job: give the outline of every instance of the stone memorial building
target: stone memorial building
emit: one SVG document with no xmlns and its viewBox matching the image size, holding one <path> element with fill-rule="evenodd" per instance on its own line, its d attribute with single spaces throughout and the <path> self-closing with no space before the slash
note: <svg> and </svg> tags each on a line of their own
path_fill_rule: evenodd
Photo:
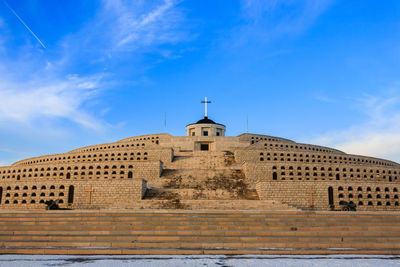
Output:
<svg viewBox="0 0 400 267">
<path fill-rule="evenodd" d="M 399 210 L 400 165 L 392 161 L 365 156 L 347 154 L 336 149 L 315 145 L 298 143 L 287 139 L 265 135 L 247 133 L 236 136 L 225 136 L 226 127 L 208 118 L 206 113 L 205 118 L 186 126 L 186 136 L 174 136 L 165 133 L 131 137 L 115 142 L 78 148 L 65 153 L 28 158 L 0 168 L 0 209 L 44 209 L 46 200 L 58 200 L 60 207 L 77 209 L 138 208 L 165 208 L 208 209 L 261 209 L 275 206 L 281 209 L 290 208 L 324 210 L 338 209 L 341 200 L 357 205 L 357 210 Z"/>
</svg>

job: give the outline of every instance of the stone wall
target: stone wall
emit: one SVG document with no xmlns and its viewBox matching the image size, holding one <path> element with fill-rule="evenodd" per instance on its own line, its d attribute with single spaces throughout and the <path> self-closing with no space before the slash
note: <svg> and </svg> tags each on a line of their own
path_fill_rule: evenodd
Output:
<svg viewBox="0 0 400 267">
<path fill-rule="evenodd" d="M 112 162 L 94 162 L 65 164 L 57 163 L 50 163 L 31 166 L 13 166 L 2 168 L 0 171 L 0 182 L 13 181 L 28 181 L 39 178 L 43 180 L 50 179 L 70 180 L 82 179 L 86 179 L 90 180 L 95 179 L 113 179 L 118 178 L 122 179 L 127 178 L 141 178 L 148 179 L 160 177 L 162 170 L 162 161 L 140 162 L 118 161 L 114 161 Z"/>
<path fill-rule="evenodd" d="M 316 181 L 335 180 L 341 180 L 358 182 L 363 181 L 377 181 L 398 183 L 400 175 L 400 167 L 392 167 L 345 164 L 324 163 L 318 162 L 313 163 L 295 162 L 289 162 L 281 161 L 279 162 L 244 162 L 244 170 L 247 180 L 251 183 L 256 183 L 260 181 L 275 180 L 312 180 Z"/>
<path fill-rule="evenodd" d="M 359 183 L 352 181 L 305 181 L 288 180 L 284 181 L 265 181 L 257 183 L 256 188 L 259 196 L 261 200 L 275 200 L 300 208 L 307 209 L 330 210 L 329 195 L 328 191 L 331 186 L 333 204 L 336 209 L 340 208 L 338 203 L 342 200 L 355 203 L 357 206 L 357 210 L 400 210 L 399 203 L 399 190 L 398 186 L 392 183 L 372 182 Z"/>
<path fill-rule="evenodd" d="M 91 163 L 115 161 L 132 161 L 136 162 L 149 161 L 156 161 L 160 160 L 166 162 L 170 162 L 173 158 L 173 152 L 171 148 L 149 148 L 140 147 L 136 148 L 116 148 L 100 151 L 95 150 L 91 151 L 78 150 L 61 154 L 50 155 L 31 158 L 13 163 L 12 166 L 30 166 L 46 164 L 55 164 L 60 163 L 64 164 L 83 163 Z"/>
<path fill-rule="evenodd" d="M 100 208 L 128 208 L 138 201 L 142 199 L 145 193 L 147 184 L 145 180 L 141 179 L 133 179 L 123 180 L 125 179 L 71 181 L 49 180 L 34 179 L 28 182 L 18 181 L 10 183 L 0 182 L 0 189 L 1 193 L 0 206 L 1 209 L 44 209 L 46 205 L 44 203 L 48 200 L 59 200 L 59 206 L 63 208 L 97 209 Z"/>
</svg>

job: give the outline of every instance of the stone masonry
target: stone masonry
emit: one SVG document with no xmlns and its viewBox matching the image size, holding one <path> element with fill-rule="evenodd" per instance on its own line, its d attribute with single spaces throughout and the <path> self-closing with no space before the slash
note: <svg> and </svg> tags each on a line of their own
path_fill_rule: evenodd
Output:
<svg viewBox="0 0 400 267">
<path fill-rule="evenodd" d="M 58 200 L 61 208 L 86 209 L 157 207 L 165 207 L 169 200 L 174 208 L 207 208 L 209 201 L 243 201 L 240 203 L 254 203 L 248 207 L 262 207 L 263 203 L 278 203 L 301 209 L 335 210 L 340 208 L 340 200 L 356 204 L 358 210 L 399 210 L 400 164 L 391 161 L 365 156 L 347 154 L 334 148 L 299 143 L 283 138 L 253 134 L 244 134 L 234 137 L 225 136 L 225 126 L 214 122 L 206 117 L 198 122 L 187 126 L 187 136 L 175 137 L 168 134 L 157 134 L 132 137 L 111 143 L 83 147 L 64 153 L 37 157 L 21 160 L 9 166 L 0 167 L 0 209 L 43 209 L 47 200 Z"/>
</svg>

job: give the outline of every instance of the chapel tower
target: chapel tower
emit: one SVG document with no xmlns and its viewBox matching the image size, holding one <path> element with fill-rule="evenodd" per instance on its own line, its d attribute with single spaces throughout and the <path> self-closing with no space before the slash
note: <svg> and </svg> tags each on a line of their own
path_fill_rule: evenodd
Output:
<svg viewBox="0 0 400 267">
<path fill-rule="evenodd" d="M 212 102 L 207 100 L 207 97 L 205 97 L 205 101 L 200 102 L 205 104 L 205 114 L 204 118 L 200 120 L 195 123 L 190 124 L 186 126 L 186 130 L 187 136 L 225 136 L 225 132 L 226 128 L 223 124 L 216 123 L 212 120 L 208 118 L 207 113 L 207 104 Z"/>
</svg>

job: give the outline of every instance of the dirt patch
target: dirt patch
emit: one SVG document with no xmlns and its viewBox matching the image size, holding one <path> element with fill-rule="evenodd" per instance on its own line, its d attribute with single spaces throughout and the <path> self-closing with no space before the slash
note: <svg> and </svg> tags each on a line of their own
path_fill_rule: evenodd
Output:
<svg viewBox="0 0 400 267">
<path fill-rule="evenodd" d="M 235 159 L 234 154 L 230 151 L 226 151 L 224 157 L 225 166 L 230 166 L 235 163 Z"/>
<path fill-rule="evenodd" d="M 161 202 L 160 208 L 165 209 L 185 209 L 188 207 L 182 203 L 181 202 L 177 193 L 167 192 L 162 192 L 162 193 L 158 195 L 155 199 L 163 199 L 168 200 L 162 203 Z"/>
<path fill-rule="evenodd" d="M 225 190 L 231 193 L 233 198 L 242 199 L 247 199 L 251 200 L 255 199 L 259 199 L 257 193 L 253 190 L 249 190 L 244 180 L 244 174 L 240 172 L 236 172 L 238 173 L 233 173 L 231 177 L 220 176 L 216 176 L 211 178 L 208 178 L 205 182 L 205 187 L 209 190 L 215 190 L 219 189 L 221 190 Z"/>
<path fill-rule="evenodd" d="M 182 177 L 180 176 L 172 176 L 172 177 L 165 181 L 163 186 L 165 187 L 163 188 L 171 188 L 175 189 L 182 188 Z"/>
</svg>

